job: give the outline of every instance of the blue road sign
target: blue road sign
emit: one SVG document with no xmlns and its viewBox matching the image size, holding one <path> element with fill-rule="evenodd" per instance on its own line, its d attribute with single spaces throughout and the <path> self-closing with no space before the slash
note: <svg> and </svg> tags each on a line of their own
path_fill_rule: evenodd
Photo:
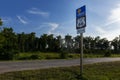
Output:
<svg viewBox="0 0 120 80">
<path fill-rule="evenodd" d="M 84 29 L 82 29 L 86 27 L 86 7 L 84 6 L 81 7 L 76 10 L 76 29 L 79 30 L 80 33 L 80 29 L 84 30 L 83 32 L 82 30 L 82 33 L 86 31 Z"/>
</svg>

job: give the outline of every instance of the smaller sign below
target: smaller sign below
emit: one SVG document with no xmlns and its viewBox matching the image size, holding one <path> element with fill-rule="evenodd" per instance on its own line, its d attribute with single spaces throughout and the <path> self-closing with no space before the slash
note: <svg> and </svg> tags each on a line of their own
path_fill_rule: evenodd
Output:
<svg viewBox="0 0 120 80">
<path fill-rule="evenodd" d="M 79 28 L 81 29 L 77 29 L 77 34 L 85 33 L 85 28 Z"/>
</svg>

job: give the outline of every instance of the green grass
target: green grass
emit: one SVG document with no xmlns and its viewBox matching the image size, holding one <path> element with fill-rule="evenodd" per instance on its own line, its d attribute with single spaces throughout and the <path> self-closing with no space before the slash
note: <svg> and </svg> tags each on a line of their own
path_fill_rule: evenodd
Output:
<svg viewBox="0 0 120 80">
<path fill-rule="evenodd" d="M 104 54 L 83 54 L 84 56 L 84 58 L 101 58 L 105 57 Z M 120 54 L 111 54 L 110 58 L 120 57 Z"/>
<path fill-rule="evenodd" d="M 21 71 L 16 72 L 12 72 L 1 74 L 0 75 L 0 80 L 80 80 L 80 70 L 79 66 L 74 66 L 76 67 L 72 67 L 56 68 L 47 69 L 37 70 Z M 86 78 L 82 80 L 120 80 L 120 60 L 119 62 L 115 62 L 103 63 L 99 63 L 87 65 L 84 65 L 84 78 Z"/>
<path fill-rule="evenodd" d="M 112 54 L 112 57 L 120 57 L 120 54 Z"/>
<path fill-rule="evenodd" d="M 55 53 L 30 52 L 30 53 L 20 53 L 14 56 L 14 60 L 35 60 L 35 59 L 38 59 L 38 60 L 43 60 L 43 59 L 57 59 L 59 57 L 59 55 Z M 34 57 L 31 56 L 34 56 Z M 34 57 L 36 57 L 34 58 Z"/>
<path fill-rule="evenodd" d="M 105 57 L 103 55 L 105 54 L 83 54 L 84 58 L 98 58 Z"/>
<path fill-rule="evenodd" d="M 27 53 L 20 53 L 15 55 L 13 59 L 14 60 L 40 60 L 53 59 L 73 59 L 80 58 L 80 54 L 75 53 L 71 54 L 73 53 L 69 53 L 68 52 L 67 57 L 62 58 L 61 56 L 60 58 L 60 53 L 50 53 L 36 52 L 31 52 Z M 84 58 L 100 58 L 104 57 L 104 54 L 83 54 Z M 120 54 L 113 54 L 109 57 L 120 57 Z"/>
<path fill-rule="evenodd" d="M 84 76 L 85 74 L 87 78 L 91 80 L 120 80 L 120 62 L 111 62 L 107 63 L 99 63 L 92 65 L 94 64 L 90 65 L 86 65 L 84 71 L 85 71 Z"/>
<path fill-rule="evenodd" d="M 39 60 L 52 59 L 63 59 L 60 57 L 60 53 L 50 53 L 36 52 L 32 52 L 28 53 L 20 53 L 15 55 L 13 59 L 14 60 L 37 60 L 35 59 Z M 80 56 L 80 54 L 68 54 L 66 58 L 64 59 L 73 59 L 81 57 Z"/>
</svg>

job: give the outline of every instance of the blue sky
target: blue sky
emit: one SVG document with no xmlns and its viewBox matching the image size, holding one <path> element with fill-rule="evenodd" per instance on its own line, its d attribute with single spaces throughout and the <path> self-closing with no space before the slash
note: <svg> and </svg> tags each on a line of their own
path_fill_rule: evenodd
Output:
<svg viewBox="0 0 120 80">
<path fill-rule="evenodd" d="M 16 33 L 26 32 L 25 33 L 35 32 L 37 36 L 39 36 L 45 33 L 48 34 L 62 35 L 63 36 L 67 34 L 69 34 L 73 36 L 75 36 L 77 35 L 76 28 L 76 9 L 84 5 L 86 5 L 87 24 L 86 31 L 84 34 L 86 36 L 93 36 L 91 37 L 99 36 L 103 38 L 107 38 L 107 39 L 111 40 L 120 35 L 120 0 L 0 0 L 0 19 L 1 17 L 4 23 L 3 27 L 12 27 Z"/>
</svg>

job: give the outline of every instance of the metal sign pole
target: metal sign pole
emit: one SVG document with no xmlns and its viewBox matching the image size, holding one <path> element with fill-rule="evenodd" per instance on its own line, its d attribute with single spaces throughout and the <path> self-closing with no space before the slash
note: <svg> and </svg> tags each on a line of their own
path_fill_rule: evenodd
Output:
<svg viewBox="0 0 120 80">
<path fill-rule="evenodd" d="M 80 34 L 81 38 L 81 44 L 80 49 L 81 47 L 80 59 L 80 75 L 82 78 L 83 70 L 83 33 Z"/>
<path fill-rule="evenodd" d="M 85 32 L 86 22 L 86 9 L 85 5 L 81 7 L 76 10 L 76 25 L 77 33 L 80 33 L 81 39 L 80 43 L 81 41 L 80 46 L 80 51 L 81 49 L 80 58 L 80 76 L 82 79 L 83 75 L 83 33 Z"/>
</svg>

